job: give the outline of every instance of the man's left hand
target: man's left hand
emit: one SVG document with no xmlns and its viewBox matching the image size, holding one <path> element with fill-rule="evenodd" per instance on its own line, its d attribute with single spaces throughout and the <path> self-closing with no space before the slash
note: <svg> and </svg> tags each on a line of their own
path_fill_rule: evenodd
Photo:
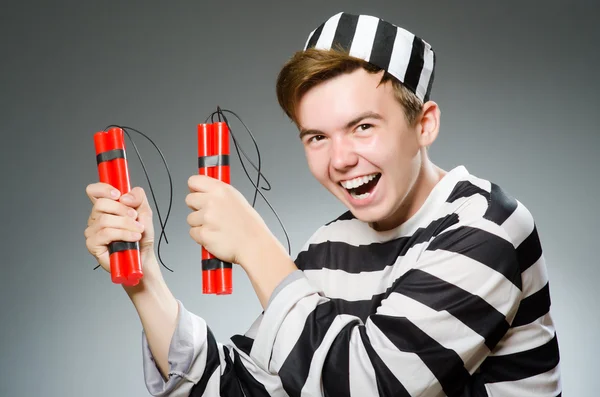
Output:
<svg viewBox="0 0 600 397">
<path fill-rule="evenodd" d="M 243 265 L 244 253 L 252 248 L 251 244 L 256 244 L 270 238 L 274 238 L 263 220 L 240 192 L 232 186 L 217 179 L 202 175 L 194 175 L 187 180 L 190 193 L 186 197 L 186 205 L 194 211 L 187 217 L 187 221 L 191 228 L 190 233 L 191 237 L 209 252 L 223 261 Z"/>
</svg>

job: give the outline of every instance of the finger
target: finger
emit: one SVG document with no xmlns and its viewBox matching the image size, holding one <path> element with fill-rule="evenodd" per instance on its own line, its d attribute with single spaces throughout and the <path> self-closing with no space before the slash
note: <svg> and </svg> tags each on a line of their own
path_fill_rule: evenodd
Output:
<svg viewBox="0 0 600 397">
<path fill-rule="evenodd" d="M 201 211 L 194 211 L 187 216 L 187 223 L 192 227 L 198 227 L 203 225 L 204 223 L 204 219 L 203 212 Z"/>
<path fill-rule="evenodd" d="M 136 242 L 141 239 L 141 233 L 118 228 L 103 228 L 94 235 L 89 239 L 90 245 L 95 246 L 105 246 L 113 242 L 117 241 Z"/>
<path fill-rule="evenodd" d="M 139 207 L 142 203 L 144 200 L 144 196 L 146 195 L 140 194 L 140 192 L 141 188 L 134 188 L 129 192 L 120 197 L 119 201 L 124 204 L 130 207 L 135 208 Z"/>
<path fill-rule="evenodd" d="M 131 207 L 136 209 L 140 214 L 146 214 L 151 215 L 152 211 L 146 194 L 143 188 L 139 187 L 134 187 L 130 192 L 122 196 L 120 200 L 123 203 Z"/>
<path fill-rule="evenodd" d="M 211 190 L 219 187 L 222 182 L 215 178 L 210 177 L 205 175 L 192 175 L 188 180 L 188 186 L 191 192 L 200 192 L 205 193 Z"/>
<path fill-rule="evenodd" d="M 108 251 L 108 247 L 101 245 L 99 246 L 95 244 L 94 240 L 90 238 L 86 239 L 86 247 L 89 253 L 96 257 L 99 261 L 100 265 L 103 259 L 105 263 L 107 258 L 103 258 Z"/>
<path fill-rule="evenodd" d="M 135 219 L 138 217 L 137 211 L 117 201 L 110 199 L 103 198 L 99 198 L 94 205 L 88 219 L 88 226 L 95 222 L 102 214 L 109 214 L 132 218 Z"/>
<path fill-rule="evenodd" d="M 144 226 L 139 222 L 129 217 L 117 216 L 109 214 L 101 214 L 93 225 L 89 227 L 91 233 L 95 230 L 98 231 L 105 228 L 117 228 L 140 233 L 144 231 Z"/>
<path fill-rule="evenodd" d="M 193 210 L 198 210 L 205 207 L 207 202 L 207 198 L 205 194 L 206 193 L 199 193 L 195 192 L 197 193 L 191 193 L 186 196 L 185 202 L 188 207 Z"/>
<path fill-rule="evenodd" d="M 205 238 L 205 230 L 202 226 L 199 226 L 190 228 L 189 233 L 193 240 L 199 244 L 200 245 L 205 246 L 206 243 Z"/>
<path fill-rule="evenodd" d="M 103 198 L 111 199 L 115 200 L 119 198 L 121 194 L 119 191 L 112 186 L 105 183 L 99 182 L 97 183 L 89 184 L 86 188 L 86 193 L 91 202 L 94 204 L 98 199 Z"/>
</svg>

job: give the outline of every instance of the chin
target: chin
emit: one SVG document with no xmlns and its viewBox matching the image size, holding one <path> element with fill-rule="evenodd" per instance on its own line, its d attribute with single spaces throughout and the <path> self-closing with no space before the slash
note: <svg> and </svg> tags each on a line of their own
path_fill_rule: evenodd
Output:
<svg viewBox="0 0 600 397">
<path fill-rule="evenodd" d="M 386 183 L 379 180 L 376 184 L 370 191 L 370 196 L 365 199 L 358 200 L 356 197 L 352 197 L 348 191 L 335 182 L 334 184 L 328 183 L 325 187 L 341 202 L 346 206 L 357 220 L 371 224 L 375 223 L 378 224 L 387 221 L 388 223 L 394 212 L 394 206 L 390 203 L 389 194 L 392 192 L 386 192 Z"/>
<path fill-rule="evenodd" d="M 391 222 L 392 215 L 387 211 L 378 210 L 374 208 L 370 209 L 354 209 L 350 208 L 354 216 L 359 220 L 363 222 L 368 223 L 373 227 L 381 231 L 382 224 L 390 224 Z M 394 227 L 387 227 L 388 230 Z"/>
<path fill-rule="evenodd" d="M 349 205 L 348 208 L 357 219 L 361 221 L 370 223 L 375 222 L 379 222 L 386 218 L 381 213 L 374 208 L 355 208 Z"/>
<path fill-rule="evenodd" d="M 367 223 L 376 230 L 383 231 L 392 229 L 403 223 L 402 218 L 402 205 L 394 205 L 394 203 L 402 199 L 393 200 L 392 201 L 389 196 L 380 201 L 362 207 L 358 206 L 354 206 L 349 202 L 342 200 L 347 208 L 351 211 L 355 218 L 363 222 Z"/>
<path fill-rule="evenodd" d="M 344 198 L 337 197 L 344 205 L 353 215 L 357 219 L 363 222 L 371 224 L 376 223 L 381 223 L 387 221 L 389 222 L 390 218 L 393 216 L 393 212 L 386 203 L 381 203 L 373 204 L 362 207 L 353 205 Z"/>
</svg>

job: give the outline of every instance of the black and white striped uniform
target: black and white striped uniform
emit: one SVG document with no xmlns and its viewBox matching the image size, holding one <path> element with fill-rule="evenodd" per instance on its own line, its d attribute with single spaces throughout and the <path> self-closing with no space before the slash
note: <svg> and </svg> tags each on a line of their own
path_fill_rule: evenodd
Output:
<svg viewBox="0 0 600 397">
<path fill-rule="evenodd" d="M 154 396 L 432 396 L 555 397 L 561 395 L 558 343 L 551 315 L 548 278 L 538 234 L 531 214 L 520 202 L 508 196 L 496 185 L 472 175 L 461 166 L 452 170 L 437 184 L 418 213 L 402 225 L 390 231 L 377 232 L 348 213 L 318 229 L 295 259 L 299 269 L 282 282 L 264 311 L 245 335 L 237 335 L 225 344 L 216 342 L 204 320 L 180 307 L 181 313 L 170 351 L 170 379 L 165 383 L 159 375 L 144 336 L 144 365 L 147 386 Z"/>
</svg>

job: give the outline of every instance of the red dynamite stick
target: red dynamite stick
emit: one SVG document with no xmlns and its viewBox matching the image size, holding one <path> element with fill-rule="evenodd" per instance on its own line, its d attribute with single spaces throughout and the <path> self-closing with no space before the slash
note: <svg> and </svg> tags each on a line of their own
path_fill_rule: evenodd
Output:
<svg viewBox="0 0 600 397">
<path fill-rule="evenodd" d="M 124 194 L 131 191 L 130 185 L 123 130 L 119 128 L 111 128 L 108 132 L 102 131 L 95 133 L 94 138 L 99 177 L 101 182 L 109 184 Z M 117 241 L 109 244 L 111 278 L 114 283 L 129 286 L 135 286 L 143 276 L 138 242 L 129 242 Z"/>
<path fill-rule="evenodd" d="M 213 169 L 213 177 L 230 185 L 230 174 L 229 157 L 230 153 L 229 140 L 229 132 L 227 123 L 223 122 L 218 122 L 214 124 L 213 155 L 218 156 L 218 164 Z M 232 264 L 227 262 L 219 261 L 219 267 L 215 272 L 214 286 L 217 294 L 232 294 Z"/>
<path fill-rule="evenodd" d="M 210 124 L 202 124 L 198 125 L 198 162 L 199 174 L 209 176 L 220 180 L 226 183 L 230 184 L 229 149 L 229 131 L 226 123 L 222 122 Z M 232 294 L 232 264 L 221 260 L 215 257 L 202 247 L 203 294 Z"/>
<path fill-rule="evenodd" d="M 211 155 L 213 131 L 213 124 L 199 124 L 197 133 L 198 137 L 198 171 L 200 175 L 208 176 L 212 176 L 211 168 L 205 166 L 205 159 Z M 207 269 L 207 262 L 214 258 L 211 254 L 202 247 L 202 294 L 214 294 L 212 279 L 213 272 Z"/>
</svg>

